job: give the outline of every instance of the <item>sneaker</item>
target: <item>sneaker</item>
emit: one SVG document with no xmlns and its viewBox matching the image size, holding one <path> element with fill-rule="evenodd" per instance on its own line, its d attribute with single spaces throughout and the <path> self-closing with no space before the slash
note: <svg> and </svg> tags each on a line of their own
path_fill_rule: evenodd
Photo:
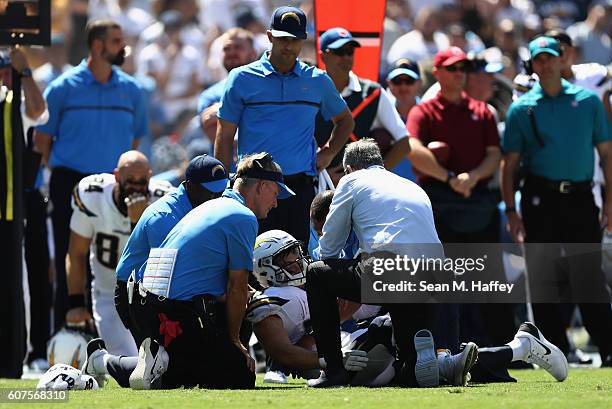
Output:
<svg viewBox="0 0 612 409">
<path fill-rule="evenodd" d="M 478 348 L 476 344 L 472 342 L 468 342 L 464 347 L 461 353 L 454 355 L 446 355 L 440 359 L 438 363 L 439 367 L 439 374 L 441 378 L 449 384 L 455 386 L 467 386 L 468 382 L 471 377 L 469 371 L 477 361 L 478 355 Z"/>
<path fill-rule="evenodd" d="M 139 350 L 138 362 L 136 367 L 130 375 L 129 382 L 131 388 L 137 390 L 159 389 L 161 386 L 162 375 L 166 372 L 169 362 L 169 357 L 164 347 L 160 345 L 154 340 L 150 338 L 146 338 L 142 343 Z"/>
<path fill-rule="evenodd" d="M 348 373 L 345 369 L 341 369 L 333 372 L 329 371 L 321 371 L 319 378 L 315 379 L 311 379 L 306 382 L 309 387 L 318 388 L 341 387 L 349 385 L 349 378 Z"/>
<path fill-rule="evenodd" d="M 96 370 L 94 365 L 94 361 L 100 356 L 108 353 L 106 349 L 104 340 L 100 338 L 93 338 L 87 345 L 87 355 L 81 370 L 83 374 L 89 375 L 93 377 L 101 388 L 105 385 L 106 379 L 106 372 L 101 372 Z"/>
<path fill-rule="evenodd" d="M 264 375 L 263 383 L 280 384 L 287 384 L 288 382 L 287 376 L 281 371 L 275 371 L 271 370 L 266 372 L 265 377 Z"/>
<path fill-rule="evenodd" d="M 415 376 L 419 387 L 437 387 L 439 384 L 439 372 L 433 337 L 429 330 L 424 329 L 418 331 L 414 337 L 414 342 L 417 355 L 417 359 L 415 367 Z"/>
<path fill-rule="evenodd" d="M 526 359 L 526 362 L 535 364 L 544 369 L 554 377 L 558 381 L 562 381 L 566 379 L 568 374 L 568 363 L 566 358 L 562 351 L 556 346 L 545 339 L 544 337 L 535 325 L 529 322 L 524 322 L 520 327 L 514 338 L 522 338 L 528 340 L 530 345 L 530 351 Z"/>
</svg>

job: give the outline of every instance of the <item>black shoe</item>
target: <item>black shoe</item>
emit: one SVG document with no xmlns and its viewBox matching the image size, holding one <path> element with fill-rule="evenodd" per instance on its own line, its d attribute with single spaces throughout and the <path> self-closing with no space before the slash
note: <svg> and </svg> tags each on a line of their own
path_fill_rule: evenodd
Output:
<svg viewBox="0 0 612 409">
<path fill-rule="evenodd" d="M 321 375 L 316 379 L 312 379 L 307 381 L 307 386 L 315 388 L 320 388 L 339 387 L 348 386 L 349 382 L 349 377 L 348 373 L 345 369 L 342 369 L 331 372 L 332 371 L 321 371 Z"/>
<path fill-rule="evenodd" d="M 612 354 L 609 354 L 606 359 L 602 361 L 601 368 L 612 368 Z"/>
</svg>

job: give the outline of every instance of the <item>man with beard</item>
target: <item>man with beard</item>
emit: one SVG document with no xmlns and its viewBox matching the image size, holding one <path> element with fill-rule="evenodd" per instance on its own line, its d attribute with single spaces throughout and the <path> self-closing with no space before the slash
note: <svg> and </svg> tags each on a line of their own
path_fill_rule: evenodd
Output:
<svg viewBox="0 0 612 409">
<path fill-rule="evenodd" d="M 70 223 L 70 237 L 68 253 L 67 279 L 69 299 L 69 309 L 66 314 L 66 323 L 77 324 L 91 320 L 91 316 L 85 306 L 84 283 L 88 253 L 93 276 L 92 291 L 92 306 L 97 332 L 108 341 L 108 348 L 117 354 L 133 356 L 137 354 L 137 349 L 131 334 L 123 325 L 114 305 L 114 297 L 116 280 L 115 269 L 132 230 L 148 205 L 168 192 L 172 188 L 166 181 L 150 180 L 151 172 L 147 159 L 142 153 L 135 151 L 128 151 L 121 156 L 113 174 L 104 173 L 89 176 L 81 180 L 73 192 L 73 211 Z"/>
<path fill-rule="evenodd" d="M 254 46 L 253 34 L 245 29 L 239 28 L 231 28 L 222 35 L 223 64 L 228 73 L 235 68 L 245 65 L 255 60 L 257 56 Z M 225 78 L 212 85 L 202 92 L 198 100 L 198 106 L 197 111 L 200 116 L 200 123 L 203 131 L 214 144 L 217 124 L 217 112 L 227 79 Z"/>
<path fill-rule="evenodd" d="M 61 327 L 68 304 L 66 281 L 65 258 L 68 248 L 70 218 L 72 213 L 70 202 L 70 195 L 75 185 L 87 175 L 112 171 L 120 155 L 130 149 L 136 149 L 140 137 L 148 134 L 148 129 L 144 97 L 136 81 L 118 68 L 125 60 L 125 44 L 121 28 L 117 23 L 109 20 L 95 20 L 88 24 L 86 33 L 89 50 L 89 56 L 77 66 L 63 74 L 48 86 L 44 93 L 50 115 L 48 123 L 37 128 L 36 148 L 43 156 L 43 162 L 51 168 L 50 197 L 53 204 L 52 216 L 55 248 L 56 286 L 55 305 L 55 328 Z"/>
</svg>

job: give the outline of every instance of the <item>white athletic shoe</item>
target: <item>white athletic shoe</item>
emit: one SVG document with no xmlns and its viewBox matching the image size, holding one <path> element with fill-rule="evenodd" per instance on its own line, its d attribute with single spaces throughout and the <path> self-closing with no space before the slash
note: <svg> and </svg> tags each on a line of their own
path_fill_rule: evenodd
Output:
<svg viewBox="0 0 612 409">
<path fill-rule="evenodd" d="M 554 377 L 558 381 L 562 381 L 566 379 L 568 374 L 568 362 L 563 352 L 558 347 L 546 340 L 537 327 L 532 323 L 528 322 L 524 322 L 519 328 L 518 332 L 516 333 L 515 338 L 522 338 L 528 340 L 530 345 L 530 351 L 525 362 L 535 364 L 544 369 Z"/>
<path fill-rule="evenodd" d="M 286 384 L 288 383 L 288 379 L 286 375 L 281 371 L 273 371 L 271 370 L 266 372 L 265 377 L 264 375 L 263 383 L 280 384 Z"/>
<path fill-rule="evenodd" d="M 467 386 L 470 376 L 469 371 L 477 361 L 478 355 L 478 348 L 476 344 L 472 342 L 468 342 L 465 346 L 462 352 L 456 355 L 445 355 L 438 360 L 439 372 L 441 378 L 451 385 L 456 386 Z"/>
<path fill-rule="evenodd" d="M 101 388 L 105 385 L 106 379 L 106 372 L 100 372 L 96 371 L 94 364 L 94 360 L 100 356 L 109 353 L 106 349 L 104 340 L 100 338 L 95 338 L 88 342 L 87 347 L 87 355 L 81 370 L 83 374 L 89 375 L 93 377 Z"/>
<path fill-rule="evenodd" d="M 169 363 L 169 357 L 164 347 L 160 345 L 155 341 L 150 338 L 146 338 L 142 343 L 139 350 L 138 364 L 130 376 L 129 383 L 131 388 L 137 390 L 160 389 L 162 376 L 166 371 Z"/>
<path fill-rule="evenodd" d="M 414 337 L 414 342 L 417 355 L 417 359 L 415 367 L 415 376 L 419 387 L 435 387 L 439 386 L 439 374 L 438 363 L 434 346 L 433 336 L 429 330 L 424 329 L 418 331 Z"/>
</svg>

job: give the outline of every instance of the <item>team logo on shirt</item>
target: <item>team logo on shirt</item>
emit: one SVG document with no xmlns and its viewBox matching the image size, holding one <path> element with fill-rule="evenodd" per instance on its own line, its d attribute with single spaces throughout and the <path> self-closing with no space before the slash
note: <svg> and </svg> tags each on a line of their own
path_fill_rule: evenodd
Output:
<svg viewBox="0 0 612 409">
<path fill-rule="evenodd" d="M 571 105 L 574 108 L 578 107 L 578 101 L 576 100 L 572 100 Z"/>
<path fill-rule="evenodd" d="M 477 121 L 479 119 L 477 114 L 476 113 L 472 113 L 471 118 L 473 121 Z"/>
<path fill-rule="evenodd" d="M 281 23 L 284 23 L 285 19 L 293 19 L 298 23 L 296 24 L 300 24 L 300 20 L 296 13 L 292 12 L 285 12 L 281 17 Z"/>
</svg>

